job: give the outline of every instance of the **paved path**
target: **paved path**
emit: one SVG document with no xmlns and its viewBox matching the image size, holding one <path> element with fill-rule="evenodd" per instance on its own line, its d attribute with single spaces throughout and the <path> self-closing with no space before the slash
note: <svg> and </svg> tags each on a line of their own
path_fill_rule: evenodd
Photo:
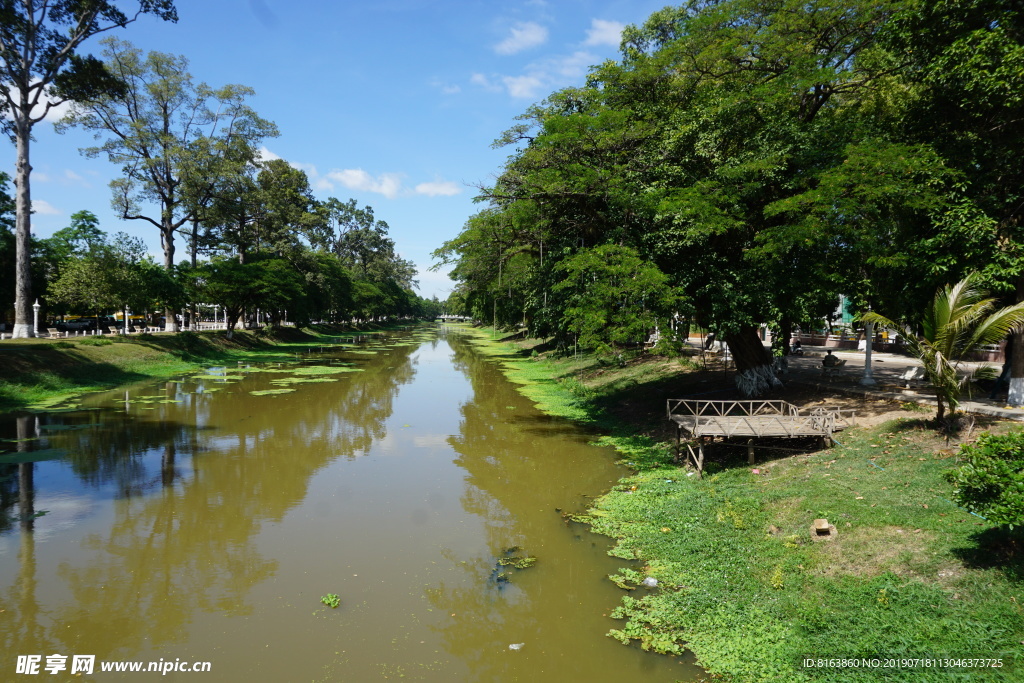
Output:
<svg viewBox="0 0 1024 683">
<path fill-rule="evenodd" d="M 919 367 L 921 363 L 912 357 L 889 353 L 872 352 L 872 375 L 877 384 L 870 386 L 863 385 L 865 353 L 859 351 L 833 350 L 834 355 L 847 362 L 834 378 L 822 377 L 821 362 L 827 351 L 824 347 L 804 346 L 804 356 L 789 356 L 789 381 L 796 381 L 850 393 L 892 400 L 911 401 L 926 405 L 937 405 L 933 395 L 929 395 L 926 382 L 914 382 L 911 389 L 907 390 L 901 376 L 908 368 Z M 959 407 L 966 412 L 1024 421 L 1024 409 L 1007 407 L 1004 400 L 989 400 L 987 393 L 980 396 L 964 397 Z M 969 363 L 970 366 L 986 365 L 982 363 Z M 994 366 L 998 372 L 1000 364 L 988 363 Z"/>
</svg>

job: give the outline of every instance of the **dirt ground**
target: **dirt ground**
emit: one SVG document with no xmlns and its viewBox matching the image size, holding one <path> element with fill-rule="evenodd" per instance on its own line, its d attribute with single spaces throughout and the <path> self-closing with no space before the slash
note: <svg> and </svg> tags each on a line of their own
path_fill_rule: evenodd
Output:
<svg viewBox="0 0 1024 683">
<path fill-rule="evenodd" d="M 663 378 L 622 388 L 597 401 L 619 421 L 633 425 L 638 432 L 662 441 L 675 441 L 675 430 L 666 415 L 666 401 L 671 399 L 736 400 L 742 398 L 736 389 L 732 374 L 715 367 L 699 369 L 676 367 L 675 361 L 646 359 L 637 362 L 658 363 Z M 906 401 L 870 397 L 800 382 L 791 377 L 784 387 L 763 398 L 786 401 L 805 411 L 822 405 L 856 411 L 855 427 L 869 427 L 900 418 L 931 420 L 935 414 L 935 408 Z M 954 441 L 969 440 L 982 430 L 989 429 L 1000 421 L 994 418 L 978 416 L 965 418 L 970 422 L 953 437 Z M 594 373 L 587 379 L 600 382 L 600 373 Z"/>
<path fill-rule="evenodd" d="M 832 406 L 856 411 L 857 426 L 874 426 L 897 418 L 910 416 L 921 417 L 930 417 L 934 415 L 934 409 L 923 406 L 919 409 L 922 412 L 911 412 L 904 408 L 897 402 L 852 395 L 836 391 L 827 391 L 804 385 L 795 385 L 787 390 L 785 400 L 804 410 L 821 406 Z"/>
</svg>

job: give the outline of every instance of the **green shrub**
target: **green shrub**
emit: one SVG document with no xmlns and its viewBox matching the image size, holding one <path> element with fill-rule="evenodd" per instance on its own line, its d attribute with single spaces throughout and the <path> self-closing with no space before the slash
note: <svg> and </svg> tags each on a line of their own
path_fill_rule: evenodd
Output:
<svg viewBox="0 0 1024 683">
<path fill-rule="evenodd" d="M 1024 430 L 1016 430 L 1002 436 L 982 434 L 975 444 L 966 444 L 961 447 L 960 456 L 963 462 L 960 466 L 946 473 L 946 477 L 956 488 L 954 495 L 958 503 L 993 523 L 1013 529 L 1024 524 Z"/>
</svg>

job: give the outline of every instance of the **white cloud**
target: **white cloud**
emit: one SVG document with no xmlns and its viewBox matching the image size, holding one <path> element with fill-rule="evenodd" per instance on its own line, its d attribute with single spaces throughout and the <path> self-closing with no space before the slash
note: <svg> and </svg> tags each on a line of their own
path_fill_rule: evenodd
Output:
<svg viewBox="0 0 1024 683">
<path fill-rule="evenodd" d="M 587 30 L 587 37 L 583 45 L 591 46 L 608 45 L 606 46 L 619 47 L 621 40 L 621 33 L 624 28 L 624 24 L 617 22 L 598 19 L 592 19 L 591 24 L 591 28 Z"/>
<path fill-rule="evenodd" d="M 453 95 L 461 92 L 461 87 L 458 85 L 445 82 L 438 79 L 435 79 L 430 82 L 431 87 L 438 88 L 444 95 Z"/>
<path fill-rule="evenodd" d="M 534 99 L 544 94 L 544 81 L 537 75 L 523 75 L 525 76 L 507 77 L 503 77 L 502 80 L 506 87 L 510 96 L 518 98 Z"/>
<path fill-rule="evenodd" d="M 33 171 L 31 175 L 32 182 L 49 182 L 51 179 L 49 175 L 45 173 Z"/>
<path fill-rule="evenodd" d="M 261 146 L 257 153 L 257 160 L 264 162 L 283 159 L 280 156 L 272 152 L 265 146 Z"/>
<path fill-rule="evenodd" d="M 578 51 L 570 55 L 551 59 L 546 64 L 547 71 L 552 72 L 562 77 L 575 79 L 584 76 L 587 72 L 590 66 L 597 62 L 598 58 L 594 55 L 585 51 Z"/>
<path fill-rule="evenodd" d="M 375 177 L 361 169 L 332 170 L 326 177 L 350 189 L 369 192 L 377 193 L 391 199 L 397 196 L 401 188 L 401 175 L 393 173 L 384 173 Z"/>
<path fill-rule="evenodd" d="M 63 172 L 66 179 L 74 182 L 80 182 L 84 180 L 81 176 L 72 170 L 67 169 Z"/>
<path fill-rule="evenodd" d="M 492 92 L 506 91 L 512 98 L 523 99 L 538 99 L 557 89 L 579 81 L 585 76 L 590 66 L 598 61 L 597 56 L 585 51 L 578 51 L 569 55 L 557 56 L 535 62 L 527 66 L 524 73 L 516 76 L 502 75 L 487 76 L 479 73 L 472 74 L 470 82 Z"/>
<path fill-rule="evenodd" d="M 34 199 L 36 200 L 32 200 L 32 211 L 39 214 L 46 215 L 62 215 L 62 211 L 43 200 Z"/>
<path fill-rule="evenodd" d="M 432 197 L 437 196 L 453 196 L 461 193 L 462 189 L 459 185 L 451 181 L 436 180 L 432 182 L 419 183 L 414 189 L 416 193 Z"/>
<path fill-rule="evenodd" d="M 68 112 L 71 106 L 70 102 L 62 102 L 53 106 L 47 112 L 45 109 L 47 103 L 56 101 L 56 98 L 49 98 L 45 94 L 39 98 L 39 103 L 31 109 L 30 116 L 33 118 L 39 118 L 46 111 L 44 120 L 51 123 L 55 123 L 64 117 Z M 9 119 L 11 118 L 9 113 L 5 112 L 3 116 Z M 30 97 L 35 95 L 30 86 Z M 33 79 L 33 85 L 39 81 L 39 79 Z M 8 87 L 8 92 L 13 92 L 13 88 Z M 18 97 L 12 98 L 17 101 Z"/>
<path fill-rule="evenodd" d="M 304 171 L 311 180 L 317 178 L 319 174 L 315 165 L 297 162 L 288 162 L 290 166 L 298 170 Z"/>
<path fill-rule="evenodd" d="M 548 29 L 533 22 L 519 22 L 510 29 L 510 36 L 494 46 L 495 52 L 502 55 L 511 55 L 545 43 L 548 37 Z"/>
<path fill-rule="evenodd" d="M 500 92 L 504 89 L 490 80 L 492 79 L 481 73 L 473 73 L 470 78 L 470 82 L 475 85 L 477 85 L 491 92 Z"/>
</svg>

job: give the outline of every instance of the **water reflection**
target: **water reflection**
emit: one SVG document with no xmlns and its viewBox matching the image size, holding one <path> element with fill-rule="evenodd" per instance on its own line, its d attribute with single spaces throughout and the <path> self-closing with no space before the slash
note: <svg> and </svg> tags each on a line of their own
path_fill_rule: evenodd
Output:
<svg viewBox="0 0 1024 683">
<path fill-rule="evenodd" d="M 0 610 L 17 618 L 0 619 L 0 635 L 9 653 L 75 652 L 95 654 L 100 659 L 130 658 L 138 652 L 188 640 L 188 626 L 197 610 L 232 616 L 252 615 L 251 588 L 273 576 L 279 561 L 265 556 L 252 540 L 266 523 L 275 523 L 305 498 L 310 478 L 336 456 L 355 457 L 387 434 L 385 424 L 399 386 L 412 380 L 416 371 L 406 349 L 388 355 L 389 366 L 367 365 L 363 373 L 350 373 L 336 383 L 315 385 L 321 390 L 282 397 L 251 396 L 248 391 L 264 388 L 272 375 L 252 375 L 215 393 L 202 392 L 202 381 L 174 381 L 115 398 L 120 405 L 41 417 L 21 416 L 14 419 L 16 453 L 59 449 L 67 454 L 40 483 L 44 491 L 49 483 L 55 502 L 70 488 L 94 497 L 113 499 L 108 519 L 78 526 L 80 537 L 60 536 L 60 544 L 78 544 L 73 558 L 45 568 L 40 579 L 36 563 L 34 463 L 2 464 L 5 476 L 0 486 L 7 532 L 13 519 L 20 520 L 16 573 L 0 601 Z M 0 559 L 5 570 L 11 564 L 9 535 L 0 544 Z M 39 580 L 47 584 L 47 607 L 41 607 L 35 597 Z M 91 398 L 89 404 L 112 404 L 114 394 Z M 85 488 L 69 485 L 69 473 Z M 149 405 L 155 396 L 166 402 Z"/>
<path fill-rule="evenodd" d="M 395 346 L 379 340 L 294 364 L 220 371 L 221 378 L 187 378 L 91 397 L 80 411 L 20 418 L 0 424 L 10 455 L 39 461 L 0 464 L 0 503 L 6 520 L 0 530 L 0 636 L 9 654 L 95 654 L 99 660 L 182 658 L 213 661 L 218 680 L 377 680 L 396 677 L 441 681 L 568 680 L 675 679 L 686 673 L 672 661 L 619 646 L 602 635 L 613 624 L 599 612 L 618 603 L 619 593 L 604 577 L 622 564 L 606 556 L 607 543 L 563 522 L 558 509 L 577 510 L 619 476 L 610 453 L 588 446 L 584 436 L 542 416 L 463 340 L 420 333 L 397 338 Z M 293 393 L 257 395 L 305 365 L 324 366 L 310 375 L 337 381 L 288 385 Z M 497 562 L 513 545 L 538 558 L 536 566 L 520 570 L 499 568 Z M 329 592 L 342 595 L 340 609 L 324 608 L 318 597 Z M 361 371 L 328 374 L 331 363 Z"/>
</svg>

